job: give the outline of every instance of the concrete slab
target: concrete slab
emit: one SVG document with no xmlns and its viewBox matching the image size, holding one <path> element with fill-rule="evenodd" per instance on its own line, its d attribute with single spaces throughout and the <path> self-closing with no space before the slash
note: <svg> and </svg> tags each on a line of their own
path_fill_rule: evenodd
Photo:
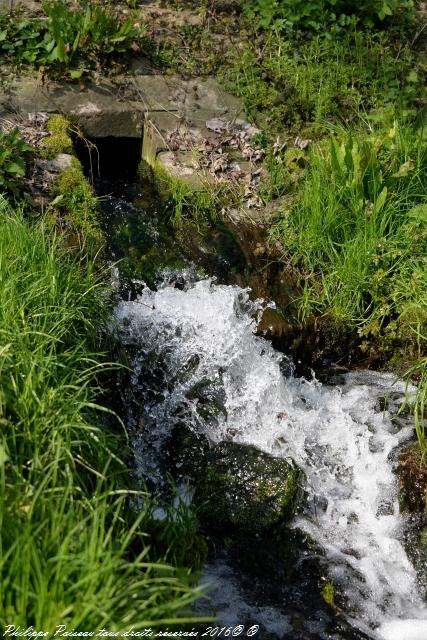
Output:
<svg viewBox="0 0 427 640">
<path fill-rule="evenodd" d="M 4 90 L 0 94 L 0 109 L 2 113 L 12 112 L 31 113 L 37 112 L 62 113 L 76 119 L 87 137 L 142 137 L 143 121 L 143 111 L 138 105 L 122 99 L 118 93 L 118 86 L 113 82 L 104 80 L 98 84 L 91 83 L 82 91 L 79 85 L 50 82 L 42 84 L 38 78 L 25 77 L 16 79 Z"/>
</svg>

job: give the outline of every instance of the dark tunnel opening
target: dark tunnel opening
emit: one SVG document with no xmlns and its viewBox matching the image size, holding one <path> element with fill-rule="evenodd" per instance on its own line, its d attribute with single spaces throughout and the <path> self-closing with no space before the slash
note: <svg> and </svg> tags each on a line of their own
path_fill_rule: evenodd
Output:
<svg viewBox="0 0 427 640">
<path fill-rule="evenodd" d="M 80 137 L 76 137 L 74 144 L 77 156 L 81 163 L 87 176 L 93 181 L 100 179 L 106 180 L 133 181 L 136 179 L 138 167 L 141 159 L 142 147 L 142 138 L 126 138 L 112 137 L 92 138 L 88 139 Z"/>
</svg>

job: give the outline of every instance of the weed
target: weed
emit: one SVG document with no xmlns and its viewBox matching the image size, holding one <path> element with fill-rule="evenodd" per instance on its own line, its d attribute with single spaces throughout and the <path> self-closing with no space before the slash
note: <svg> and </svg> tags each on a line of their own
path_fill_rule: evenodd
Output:
<svg viewBox="0 0 427 640">
<path fill-rule="evenodd" d="M 338 40 L 330 41 L 318 35 L 308 40 L 300 37 L 286 38 L 274 31 L 270 31 L 246 44 L 243 50 L 230 52 L 229 64 L 221 74 L 228 88 L 242 98 L 248 114 L 271 138 L 287 129 L 300 133 L 302 128 L 311 130 L 306 132 L 310 137 L 325 132 L 325 124 L 343 122 L 357 124 L 360 113 L 365 113 L 373 109 L 395 111 L 412 109 L 415 113 L 423 94 L 423 84 L 422 71 L 409 49 L 395 50 L 385 35 L 351 31 Z"/>
<path fill-rule="evenodd" d="M 196 174 L 194 183 L 184 180 L 169 173 L 160 163 L 156 162 L 152 174 L 157 191 L 162 198 L 169 201 L 170 219 L 174 226 L 182 226 L 185 222 L 197 225 L 202 225 L 217 218 L 221 210 L 227 206 L 237 205 L 241 202 L 242 194 L 240 188 L 231 182 L 215 182 L 210 176 L 204 177 L 202 173 Z"/>
<path fill-rule="evenodd" d="M 335 33 L 356 24 L 366 27 L 380 26 L 387 23 L 391 17 L 404 17 L 408 19 L 408 12 L 414 12 L 414 3 L 410 0 L 360 0 L 356 2 L 352 0 L 280 0 L 246 0 L 244 9 L 247 15 L 256 22 L 258 28 L 272 28 L 284 30 L 304 29 L 317 32 L 326 28 Z"/>
<path fill-rule="evenodd" d="M 138 42 L 142 42 L 142 27 L 134 25 L 131 19 L 120 20 L 111 9 L 89 3 L 79 2 L 68 5 L 60 0 L 44 2 L 43 9 L 47 17 L 38 19 L 29 19 L 18 13 L 11 15 L 7 13 L 0 14 L 0 59 L 3 63 L 26 64 L 63 69 L 71 67 L 70 74 L 71 78 L 78 78 L 89 68 L 98 68 L 106 58 L 116 57 L 129 51 L 132 44 L 138 49 Z"/>
<path fill-rule="evenodd" d="M 0 190 L 15 197 L 22 191 L 23 181 L 25 174 L 26 160 L 29 156 L 32 150 L 31 146 L 26 143 L 22 138 L 18 129 L 15 129 L 8 133 L 0 132 Z"/>
</svg>

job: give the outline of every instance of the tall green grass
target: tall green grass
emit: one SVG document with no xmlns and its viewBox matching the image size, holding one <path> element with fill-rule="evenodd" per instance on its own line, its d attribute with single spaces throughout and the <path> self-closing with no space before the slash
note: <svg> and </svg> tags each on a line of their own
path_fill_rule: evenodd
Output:
<svg viewBox="0 0 427 640">
<path fill-rule="evenodd" d="M 289 258 L 294 265 L 300 267 L 303 292 L 300 301 L 300 313 L 303 318 L 312 313 L 329 313 L 342 323 L 356 323 L 362 331 L 379 332 L 389 326 L 393 319 L 405 324 L 405 332 L 415 340 L 425 322 L 427 225 L 426 141 L 424 127 L 417 128 L 396 122 L 390 128 L 371 133 L 341 130 L 313 150 L 308 170 L 299 195 L 293 205 L 284 210 L 275 228 L 289 252 Z"/>
<path fill-rule="evenodd" d="M 125 451 L 122 441 L 103 426 L 101 408 L 96 405 L 97 376 L 108 367 L 97 353 L 99 346 L 98 331 L 110 313 L 103 294 L 103 284 L 90 262 L 76 259 L 49 236 L 43 224 L 31 225 L 0 198 L 0 625 L 12 624 L 52 631 L 59 623 L 75 629 L 91 631 L 104 627 L 114 630 L 169 624 L 191 618 L 190 606 L 199 593 L 192 585 L 191 571 L 176 570 L 166 562 L 170 550 L 153 553 L 148 533 L 152 528 L 151 510 L 148 499 L 138 514 L 132 508 L 133 491 L 129 484 L 125 466 L 117 457 L 117 450 Z"/>
</svg>

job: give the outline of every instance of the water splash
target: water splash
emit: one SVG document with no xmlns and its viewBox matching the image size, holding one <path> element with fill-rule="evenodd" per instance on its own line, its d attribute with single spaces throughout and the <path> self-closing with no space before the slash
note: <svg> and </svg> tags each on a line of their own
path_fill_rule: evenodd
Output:
<svg viewBox="0 0 427 640">
<path fill-rule="evenodd" d="M 392 471 L 391 453 L 412 434 L 413 427 L 395 418 L 405 388 L 390 375 L 363 372 L 348 374 L 339 386 L 322 385 L 318 381 L 289 376 L 289 361 L 262 338 L 255 335 L 255 316 L 261 304 L 249 301 L 248 292 L 237 287 L 215 285 L 210 279 L 175 288 L 169 282 L 155 292 L 145 289 L 136 301 L 120 303 L 115 311 L 123 342 L 136 348 L 133 386 L 138 394 L 143 363 L 155 361 L 159 370 L 155 388 L 144 392 L 144 424 L 147 432 L 154 434 L 152 444 L 159 452 L 162 440 L 176 424 L 183 421 L 215 442 L 227 439 L 254 445 L 273 455 L 292 458 L 305 471 L 310 508 L 293 523 L 312 536 L 326 550 L 332 579 L 339 585 L 349 604 L 352 618 L 377 630 L 378 637 L 388 640 L 399 638 L 410 640 L 427 637 L 427 610 L 418 592 L 416 574 L 401 543 L 402 518 L 399 513 L 396 479 Z M 381 400 L 389 395 L 388 408 L 381 407 Z"/>
</svg>

